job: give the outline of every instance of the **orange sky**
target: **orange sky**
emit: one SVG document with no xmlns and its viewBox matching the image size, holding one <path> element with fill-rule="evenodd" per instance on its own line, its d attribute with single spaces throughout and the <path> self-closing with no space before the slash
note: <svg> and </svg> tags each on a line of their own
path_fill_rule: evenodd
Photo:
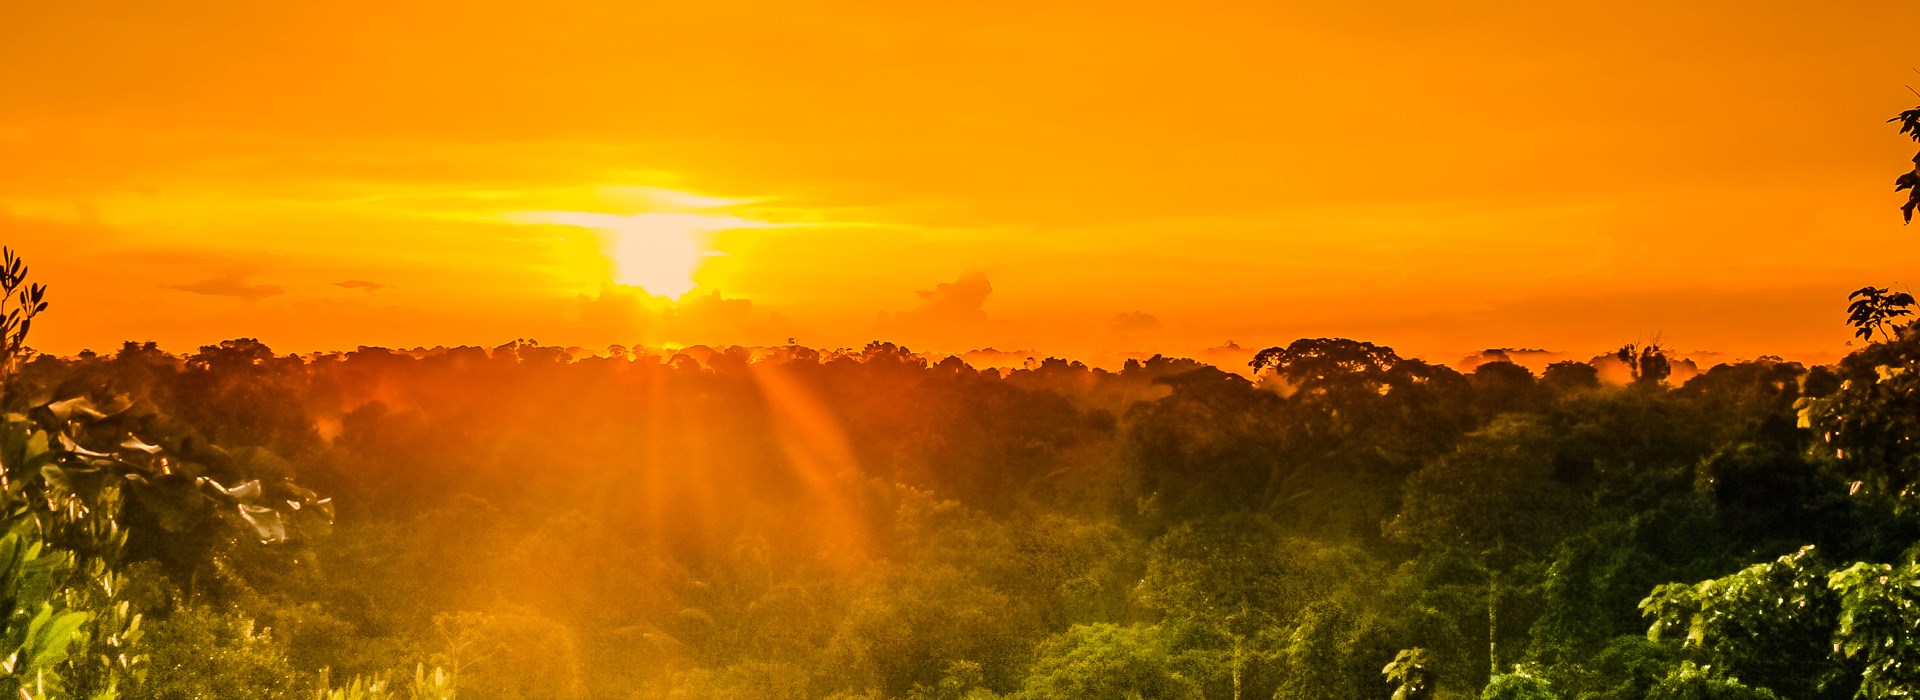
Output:
<svg viewBox="0 0 1920 700">
<path fill-rule="evenodd" d="M 1846 351 L 1845 292 L 1867 283 L 1905 287 L 1920 260 L 1920 233 L 1901 228 L 1890 184 L 1915 149 L 1882 121 L 1916 102 L 1913 2 L 1369 2 L 827 3 L 574 1 L 105 3 L 78 1 L 0 4 L 0 241 L 25 253 L 54 301 L 32 344 L 58 353 L 152 339 L 176 351 L 234 336 L 257 336 L 283 352 L 381 345 L 496 344 L 520 336 L 573 345 L 799 342 L 832 348 L 882 338 L 929 350 L 1033 348 L 1063 354 L 1280 344 L 1299 336 L 1346 335 L 1446 361 L 1478 347 L 1526 346 L 1588 354 L 1657 337 L 1676 349 L 1828 359 Z M 675 303 L 618 282 L 637 282 L 688 293 Z"/>
</svg>

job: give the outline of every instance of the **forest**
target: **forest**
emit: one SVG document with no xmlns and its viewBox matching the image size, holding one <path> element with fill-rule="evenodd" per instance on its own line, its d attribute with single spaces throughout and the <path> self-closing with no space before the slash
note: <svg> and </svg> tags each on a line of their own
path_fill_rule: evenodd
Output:
<svg viewBox="0 0 1920 700">
<path fill-rule="evenodd" d="M 536 344 L 288 355 L 246 338 L 179 355 L 132 341 L 111 354 L 25 355 L 16 341 L 42 303 L 17 264 L 2 282 L 30 293 L 7 327 L 12 353 L 1 454 L 9 528 L 0 548 L 9 698 L 940 698 L 1907 698 L 1920 691 L 1916 488 L 1920 471 L 1920 333 L 1880 318 L 1878 339 L 1830 367 L 1765 358 L 1713 367 L 1679 382 L 1659 347 L 1628 348 L 1532 371 L 1492 350 L 1466 372 L 1348 339 L 1304 339 L 1260 352 L 1242 373 L 1160 356 L 1110 372 L 1055 358 L 1003 373 L 882 343 L 824 353 L 802 347 L 582 351 Z"/>
<path fill-rule="evenodd" d="M 148 341 L 67 356 L 33 352 L 28 331 L 54 298 L 10 249 L 0 264 L 0 697 L 28 700 L 622 700 L 1456 699 L 1511 700 L 1825 700 L 1920 697 L 1920 339 L 1910 294 L 1870 286 L 1853 293 L 1847 319 L 1862 342 L 1832 366 L 1763 357 L 1700 369 L 1650 343 L 1529 367 L 1538 354 L 1491 349 L 1450 367 L 1352 338 L 1306 338 L 1257 352 L 1244 368 L 1153 355 L 1112 371 L 1057 357 L 1002 371 L 885 342 L 827 351 L 800 346 L 573 349 L 537 343 L 287 354 L 245 337 L 175 354 Z M 1908 218 L 1920 203 L 1920 167 L 1899 177 Z M 1920 140 L 1920 107 L 1894 119 Z"/>
</svg>

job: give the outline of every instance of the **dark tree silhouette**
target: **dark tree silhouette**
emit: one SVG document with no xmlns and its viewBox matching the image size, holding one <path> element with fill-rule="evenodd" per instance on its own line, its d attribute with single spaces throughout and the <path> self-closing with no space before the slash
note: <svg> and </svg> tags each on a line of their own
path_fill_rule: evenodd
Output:
<svg viewBox="0 0 1920 700">
<path fill-rule="evenodd" d="M 1910 315 L 1915 299 L 1908 293 L 1889 293 L 1888 288 L 1878 288 L 1868 285 L 1850 294 L 1848 323 L 1856 329 L 1855 335 L 1864 340 L 1871 340 L 1875 331 L 1881 332 L 1883 339 L 1892 339 L 1886 328 L 1895 317 Z M 1908 192 L 1907 200 L 1900 206 L 1904 224 L 1910 224 L 1916 208 L 1920 206 L 1920 152 L 1913 157 L 1914 168 L 1896 177 L 1895 192 Z M 1900 113 L 1887 121 L 1900 124 L 1900 133 L 1920 143 L 1920 105 Z"/>
<path fill-rule="evenodd" d="M 1888 330 L 1888 326 L 1896 325 L 1893 319 L 1911 315 L 1915 299 L 1911 294 L 1905 292 L 1891 293 L 1889 289 L 1867 286 L 1851 293 L 1848 323 L 1856 328 L 1855 335 L 1864 340 L 1871 340 L 1876 330 L 1884 339 L 1891 340 L 1893 336 Z"/>
<path fill-rule="evenodd" d="M 1907 201 L 1900 206 L 1905 222 L 1910 223 L 1916 208 L 1920 206 L 1920 152 L 1913 159 L 1914 169 L 1897 176 L 1895 192 L 1904 191 L 1909 192 Z M 1900 123 L 1900 133 L 1920 143 L 1920 106 L 1902 112 L 1887 121 Z"/>
</svg>

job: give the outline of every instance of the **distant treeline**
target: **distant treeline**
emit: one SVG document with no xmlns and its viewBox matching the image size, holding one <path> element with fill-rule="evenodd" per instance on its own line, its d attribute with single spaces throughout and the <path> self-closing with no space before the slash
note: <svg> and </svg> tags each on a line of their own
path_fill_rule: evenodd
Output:
<svg viewBox="0 0 1920 700">
<path fill-rule="evenodd" d="M 1825 367 L 1769 359 L 1716 366 L 1679 381 L 1661 349 L 1626 347 L 1598 362 L 1556 362 L 1539 374 L 1497 357 L 1464 373 L 1357 340 L 1308 339 L 1263 351 L 1236 372 L 1160 356 L 1112 372 L 1053 358 L 1017 370 L 977 370 L 955 357 L 932 362 L 888 342 L 827 354 L 800 347 L 652 355 L 620 349 L 591 356 L 527 342 L 426 352 L 375 349 L 295 358 L 242 338 L 182 356 L 134 342 L 113 353 L 24 361 L 7 389 L 8 410 L 24 414 L 69 397 L 140 417 L 130 433 L 179 460 L 156 468 L 214 475 L 222 488 L 254 480 L 331 498 L 332 533 L 309 527 L 273 538 L 243 502 L 254 529 L 187 526 L 151 497 L 129 499 L 121 513 L 129 608 L 144 612 L 143 667 L 124 698 L 342 698 L 350 680 L 393 679 L 384 693 L 433 668 L 460 698 L 1633 698 L 1896 698 L 1920 688 L 1914 503 L 1920 464 L 1920 335 L 1908 332 Z"/>
</svg>

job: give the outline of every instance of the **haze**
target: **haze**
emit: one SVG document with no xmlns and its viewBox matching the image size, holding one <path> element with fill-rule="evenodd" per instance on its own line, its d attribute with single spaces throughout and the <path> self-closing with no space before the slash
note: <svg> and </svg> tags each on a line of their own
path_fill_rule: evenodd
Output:
<svg viewBox="0 0 1920 700">
<path fill-rule="evenodd" d="M 1303 336 L 1362 337 L 1443 361 L 1483 347 L 1534 347 L 1585 355 L 1656 337 L 1675 350 L 1827 361 L 1846 352 L 1845 293 L 1867 283 L 1905 288 L 1916 259 L 1889 185 L 1911 147 L 1881 123 L 1913 100 L 1912 3 L 1850 3 L 1399 3 L 634 3 L 9 3 L 0 15 L 0 239 L 29 256 L 59 302 L 35 328 L 35 346 L 60 354 L 148 339 L 179 350 L 245 335 L 284 351 L 495 343 L 526 336 L 551 344 L 861 344 L 876 337 L 935 352 L 993 347 L 1070 354 L 1267 346 Z"/>
</svg>

